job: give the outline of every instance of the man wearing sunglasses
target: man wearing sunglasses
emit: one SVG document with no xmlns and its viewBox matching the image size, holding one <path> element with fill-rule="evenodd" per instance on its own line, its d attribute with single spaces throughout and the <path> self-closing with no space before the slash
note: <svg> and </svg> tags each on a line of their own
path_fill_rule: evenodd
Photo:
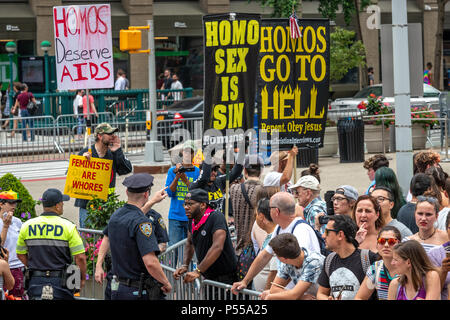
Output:
<svg viewBox="0 0 450 320">
<path fill-rule="evenodd" d="M 120 139 L 116 133 L 119 128 L 113 128 L 110 124 L 105 122 L 98 125 L 94 132 L 95 140 L 95 144 L 84 148 L 77 154 L 83 156 L 89 160 L 92 158 L 108 159 L 113 161 L 112 170 L 109 188 L 109 193 L 115 192 L 116 174 L 122 175 L 129 174 L 132 170 L 132 164 L 126 157 L 122 151 Z M 79 207 L 79 228 L 85 228 L 85 221 L 87 217 L 87 211 L 86 206 L 89 200 L 80 199 L 76 199 L 75 203 L 75 207 Z M 92 154 L 88 152 L 90 147 Z"/>
<path fill-rule="evenodd" d="M 358 249 L 358 243 L 355 238 L 358 228 L 355 222 L 349 216 L 343 215 L 331 215 L 325 229 L 324 237 L 327 249 L 334 252 L 329 254 L 325 260 L 324 267 L 318 279 L 319 288 L 317 294 L 317 300 L 333 300 L 337 299 L 348 300 L 353 300 L 359 289 L 361 284 L 365 277 L 367 270 L 372 263 L 376 261 L 377 255 L 366 249 Z"/>
</svg>

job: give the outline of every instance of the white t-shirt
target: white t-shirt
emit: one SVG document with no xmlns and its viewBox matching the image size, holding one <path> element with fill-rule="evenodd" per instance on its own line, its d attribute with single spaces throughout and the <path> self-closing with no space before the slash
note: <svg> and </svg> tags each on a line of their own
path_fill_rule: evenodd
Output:
<svg viewBox="0 0 450 320">
<path fill-rule="evenodd" d="M 297 239 L 300 247 L 305 248 L 310 251 L 314 251 L 320 254 L 320 245 L 316 235 L 312 228 L 306 223 L 299 223 L 295 228 L 293 234 Z M 300 217 L 296 217 L 285 229 L 282 229 L 277 233 L 279 226 L 277 225 L 272 235 L 274 237 L 279 234 L 287 233 L 291 233 L 292 228 L 297 221 L 302 219 Z M 272 255 L 274 254 L 273 250 L 269 244 L 268 244 L 265 249 L 268 253 Z"/>
<path fill-rule="evenodd" d="M 173 81 L 171 85 L 171 90 L 179 90 L 183 89 L 183 87 L 180 81 L 176 80 L 178 81 Z M 179 91 L 180 92 L 172 92 L 172 95 L 175 101 L 181 100 L 183 92 Z"/>
<path fill-rule="evenodd" d="M 444 208 L 439 212 L 437 222 L 437 227 L 435 224 L 435 227 L 444 231 L 447 231 L 445 226 L 446 222 L 447 216 L 450 210 L 450 208 Z"/>
<path fill-rule="evenodd" d="M 74 114 L 78 115 L 78 107 L 83 104 L 82 100 L 82 96 L 78 95 L 77 94 L 73 102 L 73 110 Z"/>
<path fill-rule="evenodd" d="M 289 182 L 285 184 L 282 186 L 280 186 L 281 176 L 282 178 L 282 173 L 275 171 L 271 171 L 273 172 L 270 172 L 265 176 L 264 181 L 263 183 L 264 187 L 269 186 L 278 186 L 280 187 L 280 191 L 284 192 L 288 192 L 288 189 L 291 184 L 291 182 Z"/>
<path fill-rule="evenodd" d="M 114 89 L 117 90 L 125 90 L 126 88 L 126 79 L 120 76 L 121 77 L 118 77 L 115 83 Z"/>
<path fill-rule="evenodd" d="M 8 229 L 6 240 L 4 246 L 9 252 L 9 259 L 8 263 L 9 263 L 11 269 L 23 267 L 23 263 L 18 259 L 16 252 L 16 247 L 19 234 L 22 225 L 22 221 L 16 217 L 13 216 L 12 219 L 11 224 Z M 0 232 L 3 228 L 3 221 L 0 217 Z"/>
</svg>

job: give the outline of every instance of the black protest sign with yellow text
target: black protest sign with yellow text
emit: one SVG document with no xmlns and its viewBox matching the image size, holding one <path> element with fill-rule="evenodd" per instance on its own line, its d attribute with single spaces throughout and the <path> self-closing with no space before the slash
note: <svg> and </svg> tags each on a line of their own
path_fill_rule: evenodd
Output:
<svg viewBox="0 0 450 320">
<path fill-rule="evenodd" d="M 242 134 L 232 132 L 241 129 L 245 130 L 253 128 L 253 120 L 255 104 L 256 83 L 260 28 L 260 16 L 255 14 L 236 14 L 207 15 L 203 17 L 204 39 L 204 123 L 203 146 L 214 145 L 224 145 L 233 142 L 240 142 L 244 138 Z M 216 129 L 222 136 L 207 133 L 207 129 Z"/>
<path fill-rule="evenodd" d="M 260 132 L 260 144 L 265 145 L 278 142 L 280 149 L 290 148 L 293 144 L 299 147 L 322 147 L 327 114 L 329 90 L 329 19 L 297 19 L 302 37 L 293 39 L 290 34 L 289 19 L 262 19 L 261 24 L 257 96 L 258 102 L 258 121 Z M 274 130 L 278 130 L 278 140 L 271 136 Z"/>
</svg>

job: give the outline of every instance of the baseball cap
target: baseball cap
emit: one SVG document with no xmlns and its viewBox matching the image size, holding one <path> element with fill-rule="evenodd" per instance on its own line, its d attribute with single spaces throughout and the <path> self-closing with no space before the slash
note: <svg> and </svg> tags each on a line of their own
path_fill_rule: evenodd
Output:
<svg viewBox="0 0 450 320">
<path fill-rule="evenodd" d="M 67 195 L 63 195 L 60 190 L 52 188 L 50 188 L 45 191 L 42 197 L 42 203 L 44 207 L 52 207 L 59 203 L 63 201 L 69 201 L 70 197 Z"/>
<path fill-rule="evenodd" d="M 339 186 L 334 193 L 344 195 L 345 197 L 351 200 L 357 200 L 358 196 L 358 194 L 357 190 L 353 187 L 349 185 L 341 185 L 343 186 Z"/>
<path fill-rule="evenodd" d="M 208 192 L 205 191 L 205 190 L 198 188 L 196 188 L 189 191 L 188 192 L 185 197 L 185 200 L 193 200 L 202 203 L 209 203 L 209 199 Z"/>
<path fill-rule="evenodd" d="M 118 131 L 118 128 L 113 128 L 109 123 L 103 122 L 105 123 L 100 123 L 95 129 L 95 134 L 110 134 L 115 132 Z"/>
<path fill-rule="evenodd" d="M 185 141 L 183 145 L 183 149 L 192 149 L 194 151 L 196 150 L 195 146 L 195 142 L 192 140 L 189 140 Z"/>
<path fill-rule="evenodd" d="M 125 178 L 122 184 L 127 187 L 127 191 L 134 193 L 143 193 L 147 191 L 153 184 L 154 177 L 151 175 L 147 173 L 139 173 L 131 175 Z"/>
<path fill-rule="evenodd" d="M 255 154 L 250 154 L 252 155 L 246 155 L 244 161 L 244 166 L 245 168 L 258 167 L 264 167 L 264 163 L 263 158 Z"/>
<path fill-rule="evenodd" d="M 294 189 L 298 187 L 302 187 L 307 189 L 316 190 L 320 190 L 320 184 L 318 180 L 314 176 L 310 175 L 305 175 L 298 180 L 297 183 L 292 186 L 289 187 L 289 189 Z"/>
<path fill-rule="evenodd" d="M 10 190 L 6 192 L 0 192 L 0 200 L 2 200 L 11 203 L 16 203 L 22 202 L 22 199 L 19 199 L 19 198 L 17 193 L 11 190 Z"/>
</svg>

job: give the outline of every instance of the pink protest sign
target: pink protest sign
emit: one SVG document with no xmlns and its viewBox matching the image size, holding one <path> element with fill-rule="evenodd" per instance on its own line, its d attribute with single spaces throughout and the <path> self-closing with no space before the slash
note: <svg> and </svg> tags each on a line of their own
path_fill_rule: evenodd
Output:
<svg viewBox="0 0 450 320">
<path fill-rule="evenodd" d="M 111 10 L 109 4 L 96 4 L 94 5 L 84 5 L 62 6 L 53 7 L 53 15 L 55 42 L 55 50 L 58 90 L 109 88 L 114 87 L 113 59 L 111 25 Z"/>
</svg>

